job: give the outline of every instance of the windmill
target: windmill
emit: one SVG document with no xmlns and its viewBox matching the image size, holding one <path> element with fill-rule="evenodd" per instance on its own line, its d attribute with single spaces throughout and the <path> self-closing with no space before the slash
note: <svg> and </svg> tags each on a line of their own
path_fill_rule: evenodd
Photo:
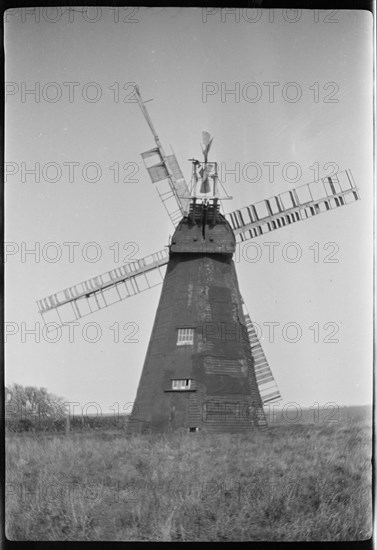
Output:
<svg viewBox="0 0 377 550">
<path fill-rule="evenodd" d="M 213 137 L 203 131 L 203 160 L 190 159 L 192 167 L 191 182 L 187 184 L 174 153 L 166 154 L 137 87 L 134 95 L 153 135 L 156 146 L 140 154 L 175 230 L 169 246 L 141 259 L 116 268 L 37 301 L 39 311 L 46 324 L 54 314 L 54 321 L 63 326 L 162 283 L 162 290 L 133 409 L 128 426 L 132 432 L 165 432 L 170 430 L 247 432 L 254 429 L 267 429 L 263 407 L 282 398 L 240 292 L 234 263 L 232 257 L 238 243 L 264 234 L 358 200 L 359 194 L 349 170 L 298 187 L 227 214 L 220 212 L 220 202 L 230 198 L 221 194 L 217 162 L 208 161 Z"/>
</svg>

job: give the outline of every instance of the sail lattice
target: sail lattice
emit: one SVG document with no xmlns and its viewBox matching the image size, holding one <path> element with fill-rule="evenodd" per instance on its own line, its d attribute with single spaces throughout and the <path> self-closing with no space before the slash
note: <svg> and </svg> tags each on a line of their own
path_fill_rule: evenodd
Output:
<svg viewBox="0 0 377 550">
<path fill-rule="evenodd" d="M 152 182 L 156 184 L 157 191 L 174 227 L 176 227 L 184 215 L 188 212 L 190 200 L 190 196 L 189 189 L 177 160 L 174 154 L 165 156 L 164 150 L 160 147 L 156 147 L 141 154 L 143 160 Z"/>
<path fill-rule="evenodd" d="M 343 206 L 360 199 L 350 169 L 311 183 L 302 185 L 291 190 L 227 214 L 226 217 L 235 233 L 237 242 L 255 238 L 264 234 L 339 207 Z"/>
<path fill-rule="evenodd" d="M 256 331 L 246 307 L 245 303 L 243 303 L 243 309 L 252 355 L 254 362 L 254 370 L 259 391 L 263 404 L 266 405 L 279 401 L 282 399 L 278 386 L 271 370 Z"/>
<path fill-rule="evenodd" d="M 71 323 L 102 309 L 162 283 L 165 274 L 160 270 L 169 260 L 169 252 L 166 248 L 143 258 L 113 269 L 101 275 L 94 277 L 37 301 L 39 311 L 45 323 L 56 323 L 60 326 Z"/>
</svg>

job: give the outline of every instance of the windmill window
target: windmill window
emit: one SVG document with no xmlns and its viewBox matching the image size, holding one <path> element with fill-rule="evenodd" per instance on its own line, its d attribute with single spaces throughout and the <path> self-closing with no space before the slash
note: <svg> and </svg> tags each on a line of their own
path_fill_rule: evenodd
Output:
<svg viewBox="0 0 377 550">
<path fill-rule="evenodd" d="M 172 389 L 175 390 L 187 390 L 191 388 L 191 379 L 173 379 L 172 382 Z"/>
<path fill-rule="evenodd" d="M 194 329 L 192 328 L 179 328 L 178 331 L 177 345 L 179 346 L 184 345 L 193 345 L 194 341 Z"/>
</svg>

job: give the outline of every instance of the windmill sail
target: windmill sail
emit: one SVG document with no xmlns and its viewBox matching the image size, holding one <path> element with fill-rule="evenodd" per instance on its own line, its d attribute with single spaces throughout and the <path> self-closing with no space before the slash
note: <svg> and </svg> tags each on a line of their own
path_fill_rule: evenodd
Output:
<svg viewBox="0 0 377 550">
<path fill-rule="evenodd" d="M 170 155 L 166 155 L 141 96 L 137 86 L 135 92 L 139 106 L 152 132 L 157 147 L 141 154 L 143 160 L 153 183 L 165 182 L 165 187 L 162 183 L 157 187 L 157 191 L 170 218 L 175 228 L 182 217 L 188 212 L 189 206 L 189 189 L 174 153 Z M 150 165 L 151 159 L 154 164 Z"/>
<path fill-rule="evenodd" d="M 161 151 L 161 148 L 157 147 L 141 154 L 143 161 L 153 183 L 160 183 L 156 188 L 161 200 L 175 228 L 184 214 L 187 213 L 189 206 L 189 191 L 188 187 L 177 160 L 174 154 L 165 156 Z"/>
<path fill-rule="evenodd" d="M 244 303 L 243 304 L 243 310 L 253 359 L 254 363 L 254 370 L 259 391 L 264 406 L 265 405 L 281 400 L 281 395 L 272 372 L 267 361 L 266 357 L 254 326 Z"/>
<path fill-rule="evenodd" d="M 94 277 L 37 301 L 39 311 L 45 323 L 55 323 L 61 326 L 71 323 L 111 305 L 162 283 L 164 276 L 160 268 L 167 264 L 169 259 L 168 249 L 166 248 L 146 257 L 111 270 L 101 275 Z"/>
<path fill-rule="evenodd" d="M 350 169 L 311 183 L 302 185 L 292 190 L 248 206 L 225 215 L 236 236 L 238 242 L 254 238 L 277 229 L 322 213 L 338 207 L 344 206 L 359 199 L 359 193 L 353 181 Z"/>
</svg>

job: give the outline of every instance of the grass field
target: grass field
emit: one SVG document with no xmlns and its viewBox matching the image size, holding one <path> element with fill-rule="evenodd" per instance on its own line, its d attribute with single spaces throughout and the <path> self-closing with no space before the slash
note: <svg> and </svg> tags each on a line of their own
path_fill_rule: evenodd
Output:
<svg viewBox="0 0 377 550">
<path fill-rule="evenodd" d="M 327 541 L 364 540 L 371 537 L 371 500 L 371 408 L 344 408 L 335 422 L 328 422 L 329 416 L 312 419 L 313 411 L 308 411 L 299 422 L 290 422 L 278 415 L 267 433 L 256 433 L 245 436 L 221 434 L 204 437 L 202 433 L 126 437 L 122 430 L 95 431 L 62 435 L 12 434 L 6 439 L 6 536 L 12 540 L 222 541 Z"/>
</svg>

